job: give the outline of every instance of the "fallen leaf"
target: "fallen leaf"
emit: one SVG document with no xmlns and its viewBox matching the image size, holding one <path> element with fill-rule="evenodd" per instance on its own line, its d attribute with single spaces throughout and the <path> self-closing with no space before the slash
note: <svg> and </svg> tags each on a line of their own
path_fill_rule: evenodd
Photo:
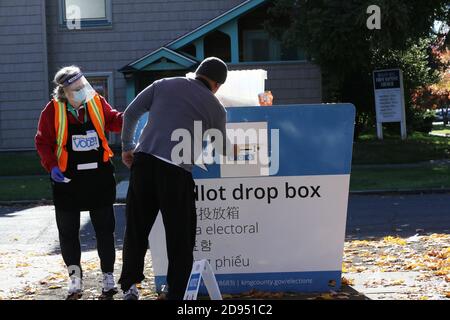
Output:
<svg viewBox="0 0 450 320">
<path fill-rule="evenodd" d="M 52 285 L 47 288 L 53 290 L 55 289 L 59 289 L 63 287 L 59 285 Z"/>
<path fill-rule="evenodd" d="M 350 286 L 354 285 L 354 280 L 352 279 L 347 279 L 346 277 L 342 277 L 342 285 L 346 285 Z"/>
<path fill-rule="evenodd" d="M 397 279 L 399 280 L 395 280 L 390 283 L 390 285 L 395 286 L 399 285 L 403 285 L 405 282 L 405 280 L 401 279 Z"/>
<path fill-rule="evenodd" d="M 403 239 L 398 237 L 386 236 L 388 237 L 384 237 L 383 240 L 385 243 L 390 244 L 400 245 L 402 246 L 407 244 L 406 240 Z"/>
<path fill-rule="evenodd" d="M 16 268 L 25 267 L 29 267 L 30 265 L 30 264 L 25 262 L 21 262 L 16 264 Z"/>
<path fill-rule="evenodd" d="M 317 298 L 321 299 L 326 300 L 333 300 L 333 298 L 331 294 L 329 293 L 324 293 L 326 294 L 322 294 Z"/>
</svg>

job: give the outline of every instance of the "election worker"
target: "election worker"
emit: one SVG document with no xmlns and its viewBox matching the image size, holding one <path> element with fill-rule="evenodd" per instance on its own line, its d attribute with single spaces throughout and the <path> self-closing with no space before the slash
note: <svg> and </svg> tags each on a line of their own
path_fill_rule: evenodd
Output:
<svg viewBox="0 0 450 320">
<path fill-rule="evenodd" d="M 97 247 L 103 274 L 103 283 L 101 299 L 110 299 L 118 292 L 113 275 L 115 259 L 115 248 L 114 239 L 115 221 L 113 205 L 115 198 L 115 185 L 114 168 L 110 159 L 113 155 L 106 136 L 107 132 L 120 132 L 122 127 L 123 113 L 114 110 L 103 97 L 96 93 L 78 67 L 70 66 L 59 69 L 54 78 L 55 87 L 52 100 L 47 104 L 40 116 L 35 142 L 43 166 L 50 174 L 61 253 L 69 273 L 68 300 L 76 300 L 82 297 L 82 283 L 81 252 L 79 235 L 80 227 L 80 211 L 88 211 L 96 234 Z"/>
</svg>

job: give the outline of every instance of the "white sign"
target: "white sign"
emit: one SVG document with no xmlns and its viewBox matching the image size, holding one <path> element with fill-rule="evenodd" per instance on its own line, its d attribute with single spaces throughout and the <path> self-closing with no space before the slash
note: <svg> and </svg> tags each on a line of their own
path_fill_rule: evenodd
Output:
<svg viewBox="0 0 450 320">
<path fill-rule="evenodd" d="M 196 300 L 198 295 L 199 290 L 202 279 L 208 292 L 210 296 L 211 300 L 222 300 L 222 297 L 218 285 L 211 267 L 207 260 L 203 259 L 204 260 L 196 261 L 194 262 L 190 277 L 188 283 L 183 300 Z"/>
<path fill-rule="evenodd" d="M 193 169 L 196 186 L 196 204 L 197 224 L 194 260 L 207 260 L 214 273 L 221 292 L 234 294 L 256 290 L 274 292 L 325 292 L 331 289 L 338 290 L 340 286 L 347 213 L 355 114 L 354 106 L 346 104 L 334 105 L 316 105 L 231 108 L 227 110 L 228 129 L 242 129 L 240 135 L 250 137 L 235 144 L 235 165 L 215 164 L 208 166 L 207 171 Z M 149 236 L 149 242 L 157 291 L 165 283 L 168 265 L 165 236 L 161 215 L 158 216 Z M 270 165 L 266 161 L 250 163 L 255 160 L 263 160 L 270 156 Z M 195 276 L 190 288 L 197 291 Z M 200 286 L 200 292 L 204 293 L 204 288 Z M 240 164 L 244 160 L 249 163 Z"/>
<path fill-rule="evenodd" d="M 406 138 L 406 126 L 405 113 L 404 96 L 402 71 L 398 69 L 394 69 L 392 70 L 384 70 L 374 71 L 373 75 L 375 95 L 376 114 L 378 129 L 378 135 L 381 140 L 382 138 L 382 123 L 395 122 L 401 122 L 401 128 L 402 138 Z"/>
<path fill-rule="evenodd" d="M 335 272 L 340 272 L 342 263 L 343 241 L 345 236 L 348 190 L 350 175 L 325 176 L 229 178 L 196 180 L 198 196 L 197 205 L 197 232 L 194 256 L 196 260 L 207 259 L 216 275 L 219 285 L 223 293 L 243 292 L 255 287 L 271 291 L 281 288 L 297 287 L 303 284 L 307 292 L 308 285 L 314 286 L 319 281 L 327 282 L 332 279 Z M 152 253 L 153 265 L 156 278 L 166 275 L 167 267 L 167 257 L 164 228 L 160 214 L 157 219 L 150 235 L 150 249 Z M 286 273 L 292 273 L 286 279 Z M 248 274 L 254 274 L 249 280 Z"/>
<path fill-rule="evenodd" d="M 401 96 L 398 89 L 386 89 L 382 90 L 378 90 L 375 92 L 377 119 L 380 122 L 400 122 L 402 119 L 402 101 Z"/>
</svg>

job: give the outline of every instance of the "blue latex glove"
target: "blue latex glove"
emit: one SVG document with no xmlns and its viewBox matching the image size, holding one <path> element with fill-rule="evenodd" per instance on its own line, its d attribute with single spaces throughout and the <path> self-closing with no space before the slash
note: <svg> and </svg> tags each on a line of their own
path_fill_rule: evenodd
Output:
<svg viewBox="0 0 450 320">
<path fill-rule="evenodd" d="M 59 168 L 59 167 L 54 166 L 51 170 L 51 178 L 56 182 L 63 183 L 65 178 L 63 174 Z"/>
</svg>

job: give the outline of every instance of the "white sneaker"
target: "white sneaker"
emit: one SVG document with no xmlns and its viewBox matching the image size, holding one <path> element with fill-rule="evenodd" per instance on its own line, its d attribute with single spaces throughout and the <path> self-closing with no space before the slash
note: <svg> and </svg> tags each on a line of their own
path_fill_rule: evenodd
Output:
<svg viewBox="0 0 450 320">
<path fill-rule="evenodd" d="M 67 301 L 68 300 L 77 300 L 81 298 L 82 294 L 82 279 L 76 276 L 71 276 L 69 280 Z"/>
<path fill-rule="evenodd" d="M 103 292 L 116 291 L 117 294 L 117 287 L 115 282 L 113 273 L 103 273 L 103 288 L 102 290 Z"/>
<path fill-rule="evenodd" d="M 112 299 L 114 295 L 118 293 L 118 290 L 115 282 L 113 273 L 103 273 L 103 277 L 102 284 L 103 282 L 102 294 L 100 297 L 101 300 L 110 300 Z"/>
<path fill-rule="evenodd" d="M 130 289 L 124 292 L 123 300 L 139 300 L 139 292 L 135 284 L 131 286 Z"/>
</svg>

